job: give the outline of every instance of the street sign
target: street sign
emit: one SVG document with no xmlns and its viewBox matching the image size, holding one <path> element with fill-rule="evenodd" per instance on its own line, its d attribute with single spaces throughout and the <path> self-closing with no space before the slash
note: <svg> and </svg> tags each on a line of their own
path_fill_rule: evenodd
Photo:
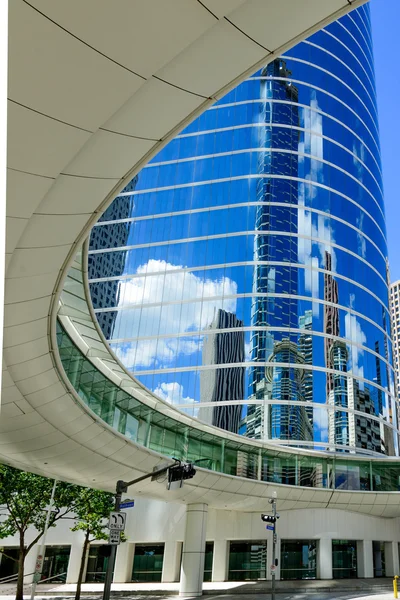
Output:
<svg viewBox="0 0 400 600">
<path fill-rule="evenodd" d="M 131 508 L 134 507 L 134 500 L 131 500 L 124 502 L 120 504 L 120 508 L 123 509 Z"/>
<path fill-rule="evenodd" d="M 115 531 L 123 531 L 125 530 L 126 518 L 126 513 L 118 512 L 112 512 L 110 513 L 109 522 L 109 527 L 110 531 L 114 530 Z"/>
<path fill-rule="evenodd" d="M 276 567 L 275 565 L 271 565 L 270 568 L 270 573 L 271 575 L 276 574 Z"/>
<path fill-rule="evenodd" d="M 118 530 L 110 530 L 109 535 L 109 544 L 112 545 L 118 545 L 120 544 L 120 540 L 121 532 Z"/>
<path fill-rule="evenodd" d="M 274 529 L 274 525 L 266 525 L 266 529 L 269 530 L 273 531 Z"/>
<path fill-rule="evenodd" d="M 43 563 L 44 557 L 43 555 L 38 555 L 36 561 L 35 570 L 33 578 L 33 580 L 36 584 L 40 581 Z"/>
</svg>

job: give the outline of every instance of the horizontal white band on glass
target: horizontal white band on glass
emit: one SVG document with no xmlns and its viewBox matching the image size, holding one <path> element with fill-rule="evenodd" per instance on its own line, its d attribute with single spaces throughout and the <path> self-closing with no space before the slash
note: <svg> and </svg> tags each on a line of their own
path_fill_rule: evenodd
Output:
<svg viewBox="0 0 400 600">
<path fill-rule="evenodd" d="M 330 374 L 359 381 L 379 390 L 386 394 L 394 401 L 396 400 L 395 394 L 377 383 L 366 378 L 348 371 L 345 372 L 326 367 L 322 367 L 310 364 L 279 362 L 270 362 L 266 361 L 260 362 L 248 361 L 250 362 L 225 363 L 221 364 L 172 367 L 167 367 L 159 369 L 153 369 L 133 370 L 128 364 L 127 367 L 132 373 L 134 377 L 141 377 L 145 375 L 158 375 L 172 373 L 172 374 L 194 372 L 207 372 L 219 370 L 243 368 L 249 369 L 260 368 L 258 369 L 275 368 L 279 368 L 292 369 L 311 372 L 316 371 L 326 374 Z"/>
<path fill-rule="evenodd" d="M 320 337 L 344 343 L 349 346 L 358 348 L 364 352 L 367 352 L 380 359 L 394 373 L 394 369 L 390 362 L 382 355 L 367 347 L 343 336 L 337 336 L 310 329 L 287 327 L 261 326 L 244 326 L 242 327 L 236 327 L 219 329 L 217 328 L 195 331 L 188 331 L 180 333 L 173 333 L 157 334 L 149 336 L 141 336 L 129 338 L 115 338 L 107 340 L 109 345 L 113 346 L 130 342 L 138 342 L 162 339 L 181 339 L 186 337 L 193 338 L 200 338 L 220 334 L 228 334 L 238 332 L 258 332 L 262 331 L 269 332 L 280 332 L 289 335 L 295 334 Z M 97 315 L 101 310 L 96 312 Z"/>
<path fill-rule="evenodd" d="M 270 406 L 290 406 L 296 407 L 300 406 L 311 409 L 322 410 L 329 412 L 344 412 L 350 415 L 359 416 L 359 417 L 369 419 L 384 425 L 393 430 L 399 431 L 396 425 L 391 423 L 383 418 L 375 415 L 351 408 L 325 403 L 324 404 L 315 402 L 283 400 L 277 399 L 255 399 L 250 398 L 241 400 L 208 402 L 198 401 L 190 403 L 176 403 L 180 409 L 185 408 L 195 408 L 200 410 L 203 408 L 217 408 L 225 406 L 261 406 L 265 407 Z"/>
<path fill-rule="evenodd" d="M 323 33 L 328 35 L 334 39 L 341 44 L 350 55 L 355 59 L 358 64 L 359 68 L 363 71 L 369 85 L 370 89 L 374 89 L 375 85 L 372 78 L 365 68 L 363 63 L 359 59 L 353 52 L 351 48 L 345 44 L 330 32 L 324 28 Z M 348 64 L 340 58 L 334 53 L 316 43 L 308 39 L 303 41 L 303 44 L 312 47 L 316 48 L 327 54 L 339 62 L 347 69 L 360 81 L 361 85 L 366 89 L 362 81 L 354 70 L 350 68 Z M 370 97 L 372 104 L 375 101 Z M 378 114 L 377 117 L 378 120 Z"/>
<path fill-rule="evenodd" d="M 173 218 L 177 216 L 200 214 L 224 210 L 232 211 L 238 208 L 255 207 L 259 206 L 288 208 L 300 211 L 307 212 L 323 216 L 327 219 L 339 222 L 353 230 L 374 246 L 377 251 L 379 252 L 386 263 L 386 256 L 375 242 L 361 230 L 351 223 L 330 213 L 317 209 L 291 203 L 259 201 L 244 202 L 232 204 L 211 206 L 209 207 L 183 210 L 174 212 L 160 213 L 143 216 L 122 218 L 109 221 L 103 221 L 96 223 L 95 227 L 100 227 L 118 224 L 141 222 L 149 220 L 164 218 Z"/>
<path fill-rule="evenodd" d="M 373 115 L 368 107 L 357 92 L 355 92 L 353 88 L 337 75 L 316 63 L 312 63 L 306 60 L 295 57 L 285 53 L 285 58 L 294 62 L 297 62 L 311 67 L 317 71 L 320 71 L 334 79 L 345 87 L 348 91 L 354 95 L 356 99 L 360 102 L 368 114 L 375 126 L 377 135 L 379 134 L 377 123 L 378 118 L 377 109 L 374 104 L 370 94 L 358 76 L 342 61 L 340 61 L 357 80 L 362 87 L 372 106 L 375 114 Z M 335 57 L 338 61 L 340 60 L 336 57 Z"/>
<path fill-rule="evenodd" d="M 157 302 L 141 303 L 95 309 L 95 312 L 113 312 L 123 310 L 134 310 L 164 305 L 170 305 L 198 303 L 220 300 L 226 300 L 256 297 L 268 298 L 269 293 L 258 293 L 248 292 L 242 293 L 203 297 L 187 299 L 183 299 L 165 302 Z M 365 291 L 379 302 L 385 310 L 390 320 L 390 315 L 387 306 L 372 292 L 363 286 L 348 278 L 343 276 L 335 275 L 337 277 L 357 286 Z M 293 268 L 311 269 L 301 265 L 282 262 L 272 261 L 268 265 L 275 266 L 283 266 Z M 333 275 L 332 272 L 318 268 L 311 268 L 312 270 Z M 288 294 L 284 296 L 288 298 L 294 297 Z M 310 296 L 308 300 L 314 301 L 314 298 Z M 275 297 L 272 293 L 270 297 Z"/>
<path fill-rule="evenodd" d="M 214 153 L 203 155 L 195 155 L 188 157 L 157 162 L 152 162 L 147 164 L 143 169 L 151 169 L 157 167 L 169 165 L 173 165 L 192 162 L 195 163 L 200 160 L 208 160 L 221 157 L 257 153 L 277 153 L 308 158 L 311 160 L 316 161 L 338 170 L 351 178 L 368 192 L 373 199 L 377 202 L 374 195 L 369 190 L 360 180 L 351 173 L 338 165 L 322 158 L 309 153 L 277 147 L 253 147 L 255 148 L 244 149 Z M 381 194 L 383 197 L 383 190 L 380 183 L 376 179 L 374 175 L 366 165 L 361 161 L 357 155 L 346 148 L 338 144 L 343 149 L 354 159 L 358 161 L 366 171 L 370 174 Z M 324 138 L 319 134 L 312 131 L 295 126 L 285 126 L 283 127 L 311 133 L 309 135 Z M 253 127 L 256 125 L 250 125 Z"/>
<path fill-rule="evenodd" d="M 290 77 L 274 77 L 273 79 L 280 81 L 286 81 L 292 84 L 299 85 L 310 88 L 332 98 L 352 113 L 357 119 L 363 125 L 370 135 L 376 146 L 379 153 L 379 148 L 375 136 L 365 122 L 356 111 L 340 98 L 326 90 L 315 85 L 302 80 Z M 256 76 L 251 78 L 253 80 L 271 80 L 271 77 L 263 76 Z M 372 123 L 376 130 L 377 137 L 379 134 L 377 126 L 367 108 L 366 111 L 371 119 Z M 366 108 L 363 102 L 361 100 L 361 104 Z"/>
<path fill-rule="evenodd" d="M 369 217 L 374 223 L 386 242 L 386 236 L 380 226 L 371 214 L 365 208 L 350 197 L 339 191 L 324 184 L 304 178 L 280 175 L 249 174 L 251 175 L 236 176 L 225 178 L 198 181 L 194 182 L 145 189 L 136 191 L 120 193 L 118 197 L 146 195 L 144 194 L 159 192 L 195 187 L 199 187 L 205 185 L 224 183 L 229 183 L 233 181 L 240 181 L 254 179 L 280 179 L 298 182 L 306 184 L 310 188 L 315 187 L 320 188 L 333 193 L 352 203 Z M 382 209 L 379 209 L 382 214 L 383 217 Z"/>
<path fill-rule="evenodd" d="M 322 116 L 333 121 L 347 130 L 360 142 L 373 160 L 382 178 L 382 169 L 380 164 L 373 152 L 364 139 L 359 136 L 351 127 L 336 117 L 319 109 L 313 107 L 309 105 L 298 102 L 296 106 Z M 288 100 L 284 100 L 273 98 L 267 100 L 263 98 L 256 98 L 231 102 L 214 104 L 207 111 L 221 109 L 238 106 L 263 103 L 274 104 L 281 104 L 291 106 L 293 103 Z M 320 135 L 324 139 L 332 143 L 349 151 L 347 147 L 340 144 L 337 140 L 316 132 L 312 132 L 316 135 Z M 206 133 L 229 130 L 237 125 L 225 128 L 197 132 L 198 136 Z M 195 136 L 196 134 L 192 133 L 182 133 L 175 139 Z M 268 127 L 273 126 L 279 126 L 279 123 L 267 123 Z M 307 132 L 312 130 L 303 130 Z M 242 128 L 247 125 L 243 124 Z M 247 126 L 251 126 L 250 122 Z M 290 127 L 288 124 L 286 127 Z"/>
</svg>

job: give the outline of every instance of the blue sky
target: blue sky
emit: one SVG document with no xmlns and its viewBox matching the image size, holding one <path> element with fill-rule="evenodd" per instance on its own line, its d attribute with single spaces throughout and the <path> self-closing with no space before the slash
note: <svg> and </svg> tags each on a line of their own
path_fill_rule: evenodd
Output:
<svg viewBox="0 0 400 600">
<path fill-rule="evenodd" d="M 400 0 L 371 0 L 371 6 L 375 63 L 382 155 L 388 238 L 391 281 L 400 279 L 400 194 L 398 185 L 400 165 L 400 157 L 398 147 L 398 141 L 400 137 L 400 120 L 398 114 L 398 108 L 400 96 L 400 86 L 399 67 L 400 51 L 398 41 L 398 24 L 400 20 Z"/>
</svg>

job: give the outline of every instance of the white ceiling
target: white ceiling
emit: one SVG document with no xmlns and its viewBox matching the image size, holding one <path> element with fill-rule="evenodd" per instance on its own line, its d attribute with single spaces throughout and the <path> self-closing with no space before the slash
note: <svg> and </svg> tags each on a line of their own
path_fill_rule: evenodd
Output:
<svg viewBox="0 0 400 600">
<path fill-rule="evenodd" d="M 118 478 L 128 479 L 151 469 L 160 460 L 157 455 L 125 439 L 79 405 L 61 380 L 52 355 L 51 326 L 64 274 L 75 253 L 99 215 L 136 172 L 180 130 L 232 87 L 302 38 L 366 0 L 131 0 L 14 0 L 9 3 L 9 74 L 7 227 L 2 406 L 0 426 L 0 459 L 14 466 L 110 490 Z M 205 501 L 212 505 L 259 509 L 259 498 L 271 493 L 269 485 L 202 471 L 180 494 L 183 501 Z M 298 506 L 321 505 L 338 501 L 346 505 L 361 493 L 333 493 L 324 491 L 287 488 L 279 494 Z M 391 516 L 395 509 L 390 494 L 366 494 L 360 511 Z M 145 483 L 142 492 L 165 497 L 158 484 Z"/>
</svg>

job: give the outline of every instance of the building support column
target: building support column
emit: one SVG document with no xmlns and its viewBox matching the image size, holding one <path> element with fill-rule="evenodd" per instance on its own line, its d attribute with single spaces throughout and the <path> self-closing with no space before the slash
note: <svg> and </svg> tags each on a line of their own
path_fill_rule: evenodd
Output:
<svg viewBox="0 0 400 600">
<path fill-rule="evenodd" d="M 162 574 L 162 583 L 171 583 L 179 581 L 180 571 L 180 565 L 182 550 L 182 542 L 170 541 L 166 541 L 164 549 L 164 556 Z"/>
<path fill-rule="evenodd" d="M 332 559 L 332 540 L 329 538 L 320 538 L 317 548 L 317 578 L 329 580 L 333 578 Z"/>
<path fill-rule="evenodd" d="M 399 557 L 398 542 L 386 542 L 384 547 L 385 551 L 385 577 L 393 577 L 400 574 L 399 571 Z"/>
<path fill-rule="evenodd" d="M 84 539 L 83 532 L 76 532 L 75 536 L 78 538 L 73 540 L 71 547 L 67 571 L 66 583 L 77 583 L 78 580 L 81 561 L 83 550 Z M 85 568 L 82 581 L 85 582 L 86 572 L 86 565 Z"/>
<path fill-rule="evenodd" d="M 227 580 L 227 576 L 229 555 L 229 542 L 226 540 L 215 540 L 214 543 L 213 555 L 212 572 L 212 582 L 223 582 Z"/>
<path fill-rule="evenodd" d="M 113 581 L 115 583 L 124 583 L 132 581 L 132 575 L 135 547 L 135 543 L 124 542 L 119 545 L 117 549 L 116 558 Z"/>
<path fill-rule="evenodd" d="M 373 545 L 372 540 L 363 540 L 361 541 L 357 541 L 357 574 L 358 578 L 374 578 L 373 553 Z"/>
<path fill-rule="evenodd" d="M 206 530 L 208 506 L 205 504 L 192 504 L 187 506 L 186 517 L 185 537 L 183 546 L 181 575 L 180 584 L 180 596 L 186 597 L 191 596 L 202 596 L 202 590 L 204 569 Z"/>
</svg>

